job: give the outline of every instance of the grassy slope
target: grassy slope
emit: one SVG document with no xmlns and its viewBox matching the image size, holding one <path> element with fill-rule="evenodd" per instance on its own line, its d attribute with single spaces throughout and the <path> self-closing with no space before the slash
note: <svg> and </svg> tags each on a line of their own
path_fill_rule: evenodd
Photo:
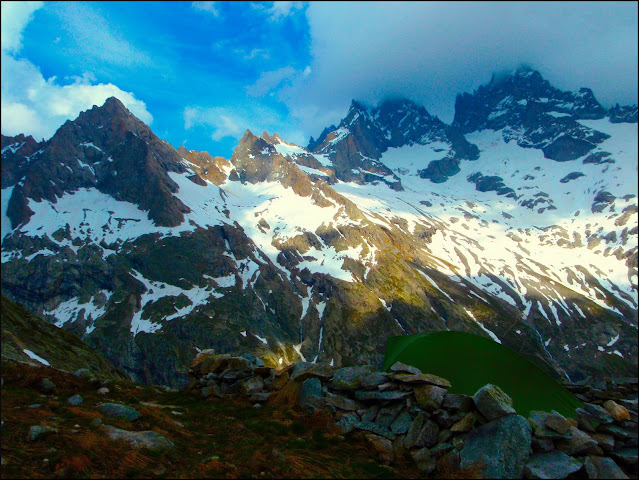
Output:
<svg viewBox="0 0 639 480">
<path fill-rule="evenodd" d="M 307 417 L 283 403 L 254 408 L 245 401 L 236 400 L 202 399 L 184 391 L 169 392 L 123 380 L 113 381 L 106 386 L 111 390 L 105 396 L 97 392 L 101 384 L 51 368 L 2 362 L 2 457 L 7 463 L 2 468 L 2 478 L 49 478 L 53 477 L 100 478 L 420 478 L 419 473 L 410 461 L 397 463 L 391 467 L 381 465 L 370 455 L 370 449 L 362 438 L 341 436 L 328 416 L 318 415 Z M 133 449 L 126 443 L 109 439 L 98 426 L 90 422 L 100 417 L 105 423 L 128 430 L 152 430 L 165 435 L 175 443 L 175 448 L 162 452 Z M 104 418 L 94 406 L 105 401 L 126 403 L 143 414 L 135 423 Z M 32 442 L 27 440 L 29 426 L 38 424 L 54 426 L 58 432 Z M 45 376 L 58 385 L 53 395 L 43 396 L 36 386 Z M 79 393 L 85 400 L 80 406 L 67 404 L 67 397 Z M 272 452 L 274 448 L 286 459 L 283 463 Z M 41 404 L 35 408 L 23 408 L 34 404 Z M 172 411 L 183 413 L 176 416 Z"/>
</svg>

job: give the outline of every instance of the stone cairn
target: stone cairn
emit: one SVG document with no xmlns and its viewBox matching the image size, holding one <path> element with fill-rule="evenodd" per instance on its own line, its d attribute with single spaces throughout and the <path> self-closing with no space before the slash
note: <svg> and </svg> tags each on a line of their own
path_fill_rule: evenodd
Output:
<svg viewBox="0 0 639 480">
<path fill-rule="evenodd" d="M 392 365 L 389 372 L 381 372 L 367 365 L 339 368 L 307 362 L 298 362 L 278 370 L 264 365 L 263 361 L 251 354 L 236 356 L 206 350 L 199 353 L 188 371 L 193 379 L 188 389 L 205 398 L 232 398 L 240 396 L 247 398 L 257 406 L 267 403 L 284 389 L 295 394 L 297 406 L 309 415 L 319 410 L 330 412 L 343 434 L 360 434 L 369 442 L 373 453 L 381 463 L 389 464 L 411 459 L 424 474 L 454 472 L 463 469 L 476 469 L 486 478 L 637 478 L 637 378 L 632 378 L 566 385 L 585 405 L 577 411 L 576 418 L 565 418 L 557 412 L 533 411 L 527 419 L 516 413 L 511 398 L 496 385 L 487 384 L 471 396 L 449 393 L 450 381 L 399 362 Z"/>
</svg>

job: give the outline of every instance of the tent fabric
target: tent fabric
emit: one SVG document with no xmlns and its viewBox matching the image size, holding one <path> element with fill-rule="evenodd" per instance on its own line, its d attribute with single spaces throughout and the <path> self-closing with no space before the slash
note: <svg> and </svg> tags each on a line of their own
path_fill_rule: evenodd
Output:
<svg viewBox="0 0 639 480">
<path fill-rule="evenodd" d="M 583 406 L 580 401 L 547 373 L 517 352 L 490 339 L 466 332 L 445 331 L 392 337 L 388 339 L 386 353 L 382 369 L 388 371 L 391 365 L 398 361 L 418 368 L 424 373 L 431 373 L 447 379 L 451 382 L 450 393 L 472 395 L 483 386 L 490 383 L 498 386 L 512 398 L 515 410 L 526 418 L 532 410 L 550 411 L 555 410 L 565 416 L 575 418 L 575 409 Z"/>
</svg>

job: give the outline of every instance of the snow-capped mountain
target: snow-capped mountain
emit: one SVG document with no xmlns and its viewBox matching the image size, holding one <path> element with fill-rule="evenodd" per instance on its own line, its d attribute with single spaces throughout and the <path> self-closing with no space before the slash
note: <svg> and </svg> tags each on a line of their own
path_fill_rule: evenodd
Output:
<svg viewBox="0 0 639 480">
<path fill-rule="evenodd" d="M 197 349 L 213 348 L 221 352 L 249 348 L 278 364 L 301 358 L 341 365 L 381 361 L 388 336 L 436 330 L 464 330 L 487 336 L 525 354 L 557 377 L 576 379 L 598 374 L 631 374 L 637 366 L 637 108 L 616 106 L 607 112 L 586 88 L 576 93 L 557 91 L 536 72 L 523 67 L 457 99 L 454 125 L 448 126 L 409 100 L 393 99 L 373 108 L 355 101 L 338 127 L 330 126 L 306 148 L 288 143 L 277 135 L 245 133 L 230 160 L 168 145 L 114 98 L 64 124 L 51 140 L 40 144 L 25 136 L 2 138 L 2 293 L 81 337 L 138 380 L 179 385 Z"/>
</svg>

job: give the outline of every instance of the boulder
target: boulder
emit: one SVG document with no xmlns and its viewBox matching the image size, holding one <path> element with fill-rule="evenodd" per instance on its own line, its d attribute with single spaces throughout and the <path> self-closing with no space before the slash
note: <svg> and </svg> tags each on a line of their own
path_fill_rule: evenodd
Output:
<svg viewBox="0 0 639 480">
<path fill-rule="evenodd" d="M 79 395 L 74 395 L 70 397 L 67 400 L 68 403 L 75 406 L 79 405 L 83 402 L 83 398 Z"/>
<path fill-rule="evenodd" d="M 521 478 L 528 459 L 532 438 L 532 429 L 528 421 L 521 416 L 515 414 L 505 416 L 489 422 L 473 430 L 467 435 L 465 443 L 461 453 L 461 468 L 468 468 L 474 465 L 482 466 L 484 478 Z"/>
<path fill-rule="evenodd" d="M 174 444 L 163 435 L 153 431 L 147 431 L 135 432 L 123 430 L 109 425 L 101 425 L 101 427 L 111 439 L 118 440 L 123 440 L 129 443 L 135 448 L 146 448 L 152 450 L 165 450 L 163 449 L 174 447 Z"/>
<path fill-rule="evenodd" d="M 630 414 L 628 410 L 624 406 L 620 405 L 613 400 L 607 400 L 603 405 L 606 411 L 608 411 L 615 421 L 622 421 L 630 419 Z"/>
<path fill-rule="evenodd" d="M 582 468 L 582 464 L 574 458 L 556 450 L 545 453 L 539 453 L 531 456 L 525 467 L 524 472 L 527 478 L 538 479 L 561 479 L 565 478 L 569 475 L 578 471 Z"/>
<path fill-rule="evenodd" d="M 316 410 L 324 406 L 324 398 L 321 381 L 317 378 L 309 378 L 302 382 L 302 385 L 299 396 L 299 403 L 304 410 L 309 413 L 313 413 Z"/>
<path fill-rule="evenodd" d="M 489 421 L 497 419 L 507 415 L 516 414 L 512 400 L 499 386 L 488 384 L 478 390 L 473 397 L 473 400 L 480 413 Z"/>
<path fill-rule="evenodd" d="M 440 408 L 447 391 L 446 389 L 435 385 L 426 384 L 417 386 L 413 390 L 417 404 L 422 408 L 429 411 L 433 411 Z"/>
<path fill-rule="evenodd" d="M 560 440 L 556 442 L 557 449 L 569 455 L 574 455 L 583 452 L 589 448 L 597 446 L 597 442 L 586 433 L 581 431 L 577 427 L 571 426 L 569 432 L 569 438 Z"/>
<path fill-rule="evenodd" d="M 373 368 L 370 366 L 357 366 L 355 367 L 345 367 L 337 370 L 334 374 L 331 383 L 332 388 L 336 390 L 355 390 L 360 387 L 363 379 L 373 372 Z"/>
<path fill-rule="evenodd" d="M 122 419 L 131 421 L 135 421 L 141 417 L 140 413 L 132 407 L 120 404 L 109 403 L 97 404 L 97 408 L 101 413 L 110 418 Z"/>
<path fill-rule="evenodd" d="M 386 464 L 390 464 L 394 459 L 394 453 L 393 446 L 392 442 L 388 439 L 374 434 L 366 434 L 365 437 L 368 443 L 372 448 L 376 456 L 380 459 L 382 463 Z"/>
</svg>

